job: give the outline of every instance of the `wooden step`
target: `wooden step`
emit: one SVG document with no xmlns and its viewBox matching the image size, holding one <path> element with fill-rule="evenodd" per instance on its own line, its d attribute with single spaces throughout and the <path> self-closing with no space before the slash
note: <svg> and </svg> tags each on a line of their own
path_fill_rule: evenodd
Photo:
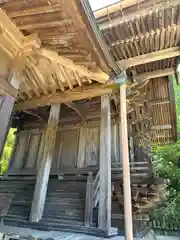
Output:
<svg viewBox="0 0 180 240">
<path fill-rule="evenodd" d="M 70 217 L 71 216 L 80 217 L 84 218 L 84 209 L 72 209 L 71 207 L 64 209 L 63 208 L 59 209 L 55 208 L 51 208 L 45 207 L 44 211 L 43 216 L 46 215 L 52 214 L 51 215 L 55 214 L 59 214 L 59 216 L 66 216 Z"/>
<path fill-rule="evenodd" d="M 42 217 L 44 218 L 41 220 L 44 224 L 46 222 L 53 223 L 57 223 L 66 224 L 73 225 L 84 226 L 84 222 L 83 219 L 80 219 L 74 218 L 74 220 L 70 218 L 63 218 L 65 217 L 58 218 L 54 218 L 54 216 L 50 216 L 46 217 Z"/>
<path fill-rule="evenodd" d="M 46 221 L 41 220 L 37 223 L 33 223 L 26 221 L 19 220 L 6 217 L 5 216 L 4 223 L 5 225 L 22 227 L 27 228 L 35 229 L 40 230 L 51 231 L 49 230 L 60 231 L 66 231 L 71 232 L 82 233 L 96 236 L 100 237 L 104 237 L 108 235 L 104 232 L 104 231 L 94 227 L 87 227 L 79 225 L 71 225 L 67 223 L 64 223 L 64 222 L 56 224 L 57 223 L 49 223 L 49 221 L 45 222 Z M 113 236 L 117 235 L 117 229 L 112 229 L 111 236 Z"/>
</svg>

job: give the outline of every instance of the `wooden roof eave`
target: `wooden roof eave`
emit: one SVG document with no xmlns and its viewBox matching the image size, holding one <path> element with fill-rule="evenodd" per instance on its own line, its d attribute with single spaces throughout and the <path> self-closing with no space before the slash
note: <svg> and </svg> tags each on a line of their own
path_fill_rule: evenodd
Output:
<svg viewBox="0 0 180 240">
<path fill-rule="evenodd" d="M 79 8 L 82 8 L 83 16 L 86 22 L 87 28 L 88 28 L 90 33 L 91 33 L 92 38 L 96 44 L 99 50 L 101 55 L 106 62 L 108 67 L 112 69 L 116 74 L 120 74 L 122 71 L 116 63 L 115 60 L 110 52 L 108 47 L 106 43 L 103 35 L 98 26 L 90 5 L 88 1 L 84 0 L 80 0 L 82 1 L 77 1 L 79 4 Z"/>
<path fill-rule="evenodd" d="M 48 97 L 53 93 L 56 94 L 60 89 L 65 92 L 64 87 L 67 91 L 68 85 L 71 90 L 78 85 L 82 88 L 78 91 L 83 93 L 83 87 L 82 83 L 87 82 L 91 83 L 92 80 L 101 83 L 98 85 L 105 84 L 109 77 L 108 75 L 98 68 L 90 69 L 83 65 L 79 65 L 70 59 L 58 55 L 58 52 L 47 50 L 44 48 L 40 48 L 40 42 L 36 33 L 25 37 L 11 21 L 5 13 L 1 10 L 0 12 L 1 40 L 0 45 L 11 66 L 7 79 L 0 78 L 1 94 L 9 94 L 16 97 L 18 91 L 11 86 L 11 76 L 19 72 L 18 68 L 22 68 L 23 72 L 21 70 L 23 82 L 20 85 L 20 87 L 17 100 L 21 99 L 21 101 L 28 100 L 33 103 L 34 96 Z M 60 74 L 57 76 L 52 78 L 52 74 Z M 77 91 L 75 99 L 79 99 Z M 57 70 L 54 70 L 53 66 L 57 66 Z M 46 62 L 41 63 L 41 59 Z M 87 97 L 91 97 L 89 92 Z M 23 62 L 23 66 L 21 66 L 21 62 Z M 94 94 L 92 90 L 92 97 Z M 48 106 L 48 99 L 47 104 L 43 103 Z M 66 97 L 68 99 L 66 91 Z M 71 101 L 70 97 L 68 101 Z"/>
<path fill-rule="evenodd" d="M 124 9 L 137 4 L 137 2 L 133 0 L 128 0 L 124 1 L 120 1 L 119 3 L 119 1 L 115 3 L 99 9 L 94 11 L 95 18 L 97 19 L 102 18 L 106 16 L 108 15 L 106 14 L 111 14 L 121 9 L 123 10 Z M 139 0 L 138 3 L 140 3 L 145 1 L 147 0 Z"/>
<path fill-rule="evenodd" d="M 38 37 L 34 34 L 24 37 L 24 36 L 17 28 L 8 18 L 4 12 L 0 9 L 0 35 L 1 39 L 0 44 L 0 50 L 2 55 L 7 61 L 7 66 L 8 64 L 6 71 L 7 71 L 6 76 L 1 76 L 0 79 L 0 94 L 3 95 L 9 95 L 15 98 L 17 97 L 19 85 L 20 85 L 21 80 L 20 76 L 23 70 L 25 62 L 26 55 L 27 55 L 31 54 L 34 49 L 40 47 L 40 42 Z M 2 69 L 3 71 L 3 66 Z"/>
<path fill-rule="evenodd" d="M 99 23 L 99 28 L 103 31 L 104 31 L 109 28 L 112 28 L 127 22 L 136 20 L 146 16 L 151 15 L 155 12 L 159 11 L 160 10 L 164 10 L 175 7 L 178 5 L 179 5 L 179 0 L 173 0 L 168 3 L 163 1 L 162 1 L 159 3 L 154 5 L 153 3 L 149 6 L 143 9 L 139 10 L 139 8 L 137 8 L 137 10 L 129 14 L 125 15 L 123 13 L 123 17 L 116 17 L 111 19 L 111 18 Z M 108 13 L 105 14 L 108 16 Z M 122 9 L 118 9 L 121 10 L 122 12 Z"/>
<path fill-rule="evenodd" d="M 95 72 L 91 71 L 87 68 L 74 63 L 73 61 L 67 58 L 60 56 L 56 52 L 44 49 L 41 49 L 37 51 L 38 55 L 39 55 L 46 58 L 55 63 L 58 64 L 62 65 L 62 66 L 77 72 L 81 75 L 83 75 L 101 83 L 105 83 L 109 78 L 108 74 L 105 73 L 99 69 L 99 72 Z"/>
<path fill-rule="evenodd" d="M 97 70 L 98 68 L 107 73 L 109 72 L 108 65 L 105 60 L 104 56 L 100 50 L 98 42 L 94 37 L 92 32 L 88 25 L 88 20 L 84 12 L 83 8 L 80 7 L 80 1 L 72 0 L 74 1 L 61 1 L 61 4 L 57 3 L 48 4 L 48 0 L 42 2 L 38 2 L 32 5 L 31 2 L 27 2 L 27 4 L 23 4 L 23 0 L 18 0 L 18 3 L 11 2 L 7 2 L 4 4 L 0 4 L 1 8 L 10 16 L 12 21 L 16 24 L 18 28 L 24 31 L 24 33 L 29 33 L 38 32 L 39 35 L 42 42 L 43 47 L 53 50 L 59 53 L 59 55 L 66 57 L 66 56 L 77 63 L 80 62 L 80 66 L 81 65 L 87 66 L 90 70 Z M 78 55 L 81 50 L 83 51 L 82 58 Z"/>
</svg>

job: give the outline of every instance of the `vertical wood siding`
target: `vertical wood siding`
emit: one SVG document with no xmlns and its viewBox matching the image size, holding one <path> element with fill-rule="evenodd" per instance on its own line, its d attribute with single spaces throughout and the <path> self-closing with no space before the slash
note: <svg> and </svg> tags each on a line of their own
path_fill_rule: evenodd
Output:
<svg viewBox="0 0 180 240">
<path fill-rule="evenodd" d="M 76 166 L 78 151 L 78 141 L 79 129 L 69 129 L 71 130 L 66 130 L 61 132 L 61 146 L 59 156 L 59 169 L 57 170 L 64 171 L 68 171 L 68 169 L 74 169 Z"/>
<path fill-rule="evenodd" d="M 41 134 L 36 133 L 32 133 L 30 137 L 30 138 L 28 146 L 27 154 L 25 160 L 25 166 L 23 167 L 30 169 L 35 169 L 36 167 L 38 152 L 40 143 L 41 135 Z"/>
<path fill-rule="evenodd" d="M 98 125 L 96 126 L 84 126 L 77 128 L 58 130 L 56 137 L 56 142 L 53 160 L 52 159 L 51 174 L 56 174 L 59 172 L 67 172 L 77 168 L 86 168 L 95 167 L 99 165 L 99 159 L 100 137 L 100 126 Z M 16 147 L 12 159 L 11 164 L 8 170 L 10 174 L 11 173 L 21 172 L 28 173 L 36 173 L 39 163 L 38 162 L 38 157 L 40 150 L 40 144 L 42 136 L 42 133 L 33 131 L 23 131 L 18 134 Z M 119 124 L 113 124 L 111 130 L 112 137 L 111 144 L 111 158 L 113 167 L 119 167 L 120 163 L 121 163 L 120 158 Z"/>
<path fill-rule="evenodd" d="M 100 142 L 99 140 L 100 136 L 100 132 L 99 127 L 87 128 L 86 131 L 85 149 L 85 156 L 84 163 L 84 167 L 96 166 L 99 165 L 99 148 Z"/>
<path fill-rule="evenodd" d="M 17 137 L 17 143 L 16 148 L 14 154 L 14 156 L 11 163 L 11 170 L 19 171 L 23 166 L 25 161 L 24 160 L 26 159 L 27 155 L 26 156 L 27 147 L 29 139 L 29 132 L 27 131 L 23 131 L 22 133 L 21 131 Z"/>
</svg>

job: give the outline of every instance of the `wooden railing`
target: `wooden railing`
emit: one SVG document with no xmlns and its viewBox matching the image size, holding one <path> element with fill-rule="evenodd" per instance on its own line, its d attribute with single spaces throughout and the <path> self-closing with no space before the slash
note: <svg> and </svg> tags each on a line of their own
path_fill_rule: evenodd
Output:
<svg viewBox="0 0 180 240">
<path fill-rule="evenodd" d="M 93 209 L 98 205 L 99 199 L 99 189 L 100 187 L 99 174 L 100 176 L 99 171 L 97 174 L 94 180 L 93 181 L 93 176 L 92 172 L 89 172 L 88 175 L 87 179 L 86 194 L 85 211 L 85 226 L 90 226 L 92 225 L 93 217 Z"/>
</svg>

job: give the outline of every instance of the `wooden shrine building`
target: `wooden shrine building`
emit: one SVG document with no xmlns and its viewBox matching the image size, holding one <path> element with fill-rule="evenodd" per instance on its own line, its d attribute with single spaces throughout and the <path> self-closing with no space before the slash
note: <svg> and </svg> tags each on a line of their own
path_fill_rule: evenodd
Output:
<svg viewBox="0 0 180 240">
<path fill-rule="evenodd" d="M 125 230 L 126 239 L 130 240 L 142 230 L 149 220 L 149 214 L 164 198 L 163 184 L 154 173 L 151 160 L 151 144 L 165 144 L 176 140 L 176 119 L 173 80 L 180 84 L 180 2 L 176 0 L 123 0 L 93 13 L 87 0 L 42 0 L 38 1 L 2 0 L 0 4 L 0 147 L 1 156 L 10 126 L 16 128 L 14 145 L 7 170 L 0 180 L 0 211 L 4 225 L 14 226 L 44 230 L 60 230 L 80 232 L 103 236 L 111 236 Z"/>
</svg>

